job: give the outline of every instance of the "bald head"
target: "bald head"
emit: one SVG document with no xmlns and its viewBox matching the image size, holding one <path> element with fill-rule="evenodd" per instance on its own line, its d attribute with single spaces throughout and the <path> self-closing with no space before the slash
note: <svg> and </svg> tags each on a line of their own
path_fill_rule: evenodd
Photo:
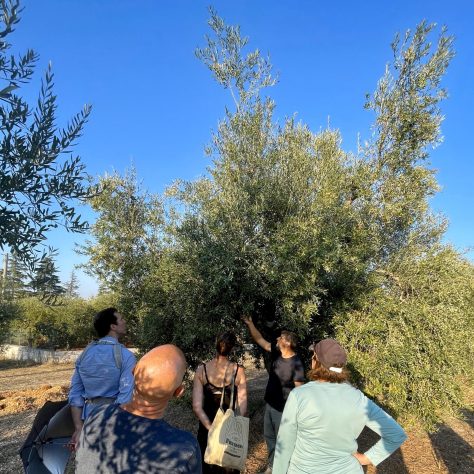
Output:
<svg viewBox="0 0 474 474">
<path fill-rule="evenodd" d="M 142 357 L 137 364 L 134 371 L 135 383 L 135 390 L 140 397 L 151 402 L 168 401 L 180 389 L 187 366 L 183 352 L 177 347 L 170 344 L 155 347 Z"/>
</svg>

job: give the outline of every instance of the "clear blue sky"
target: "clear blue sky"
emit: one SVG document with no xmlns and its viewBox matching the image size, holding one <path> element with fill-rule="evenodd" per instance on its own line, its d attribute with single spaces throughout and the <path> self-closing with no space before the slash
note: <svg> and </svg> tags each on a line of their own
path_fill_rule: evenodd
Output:
<svg viewBox="0 0 474 474">
<path fill-rule="evenodd" d="M 194 56 L 194 49 L 204 44 L 203 36 L 207 33 L 208 1 L 194 0 L 23 0 L 24 12 L 11 40 L 17 52 L 33 47 L 40 55 L 39 69 L 34 81 L 34 93 L 38 91 L 42 71 L 52 61 L 59 106 L 59 123 L 63 124 L 87 102 L 93 105 L 92 116 L 76 149 L 92 176 L 115 170 L 122 172 L 133 162 L 147 189 L 159 193 L 176 178 L 193 179 L 203 174 L 208 163 L 203 150 L 231 98 L 212 79 L 209 72 Z M 365 94 L 372 91 L 391 56 L 390 43 L 395 33 L 414 26 L 423 19 L 447 25 L 456 38 L 457 55 L 449 69 L 444 83 L 451 97 L 441 106 L 446 119 L 443 125 L 444 142 L 432 155 L 432 166 L 439 170 L 438 179 L 444 190 L 433 200 L 433 207 L 447 216 L 450 224 L 446 239 L 462 250 L 474 244 L 474 165 L 471 148 L 473 133 L 474 85 L 474 4 L 468 0 L 447 2 L 435 0 L 384 2 L 370 0 L 352 2 L 237 0 L 211 3 L 229 24 L 240 24 L 244 34 L 250 36 L 250 46 L 269 54 L 281 81 L 269 92 L 277 104 L 277 116 L 281 119 L 295 113 L 315 131 L 327 125 L 329 116 L 331 126 L 341 130 L 346 150 L 354 149 L 359 131 L 362 139 L 367 138 L 373 116 L 363 109 Z M 55 233 L 48 243 L 58 248 L 61 277 L 66 279 L 74 264 L 81 261 L 72 248 L 84 238 L 75 234 Z M 82 294 L 87 296 L 95 293 L 96 283 L 81 274 Z"/>
</svg>

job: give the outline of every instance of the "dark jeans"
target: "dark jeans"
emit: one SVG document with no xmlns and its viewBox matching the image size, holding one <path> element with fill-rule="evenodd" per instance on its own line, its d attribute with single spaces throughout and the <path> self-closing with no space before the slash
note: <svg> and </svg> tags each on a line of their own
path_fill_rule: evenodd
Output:
<svg viewBox="0 0 474 474">
<path fill-rule="evenodd" d="M 282 412 L 279 411 L 273 408 L 267 403 L 265 408 L 264 421 L 264 437 L 267 445 L 268 453 L 268 467 L 272 468 L 273 463 L 278 432 L 282 416 Z"/>
</svg>

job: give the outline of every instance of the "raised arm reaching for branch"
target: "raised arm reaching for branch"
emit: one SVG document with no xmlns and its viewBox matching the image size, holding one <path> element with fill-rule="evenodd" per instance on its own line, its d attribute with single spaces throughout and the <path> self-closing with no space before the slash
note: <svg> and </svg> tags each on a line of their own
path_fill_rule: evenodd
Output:
<svg viewBox="0 0 474 474">
<path fill-rule="evenodd" d="M 247 326 L 254 341 L 261 347 L 265 350 L 269 352 L 271 351 L 271 346 L 270 342 L 263 338 L 263 337 L 259 330 L 255 326 L 252 320 L 251 316 L 242 316 L 242 320 Z"/>
</svg>

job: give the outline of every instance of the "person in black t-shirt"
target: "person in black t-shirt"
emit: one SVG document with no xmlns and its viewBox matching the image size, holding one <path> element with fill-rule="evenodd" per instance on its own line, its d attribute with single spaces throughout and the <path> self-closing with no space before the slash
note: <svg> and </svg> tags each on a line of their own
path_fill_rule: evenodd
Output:
<svg viewBox="0 0 474 474">
<path fill-rule="evenodd" d="M 266 389 L 265 396 L 266 405 L 264 419 L 264 435 L 268 450 L 268 466 L 265 472 L 268 474 L 272 472 L 272 468 L 278 431 L 283 410 L 290 391 L 295 387 L 304 384 L 304 369 L 303 364 L 300 358 L 296 353 L 297 344 L 295 335 L 288 331 L 282 330 L 280 336 L 274 341 L 270 342 L 266 340 L 255 326 L 250 316 L 244 316 L 242 319 L 248 327 L 251 335 L 255 342 L 265 350 L 271 353 L 271 364 L 269 372 L 269 378 Z"/>
</svg>

